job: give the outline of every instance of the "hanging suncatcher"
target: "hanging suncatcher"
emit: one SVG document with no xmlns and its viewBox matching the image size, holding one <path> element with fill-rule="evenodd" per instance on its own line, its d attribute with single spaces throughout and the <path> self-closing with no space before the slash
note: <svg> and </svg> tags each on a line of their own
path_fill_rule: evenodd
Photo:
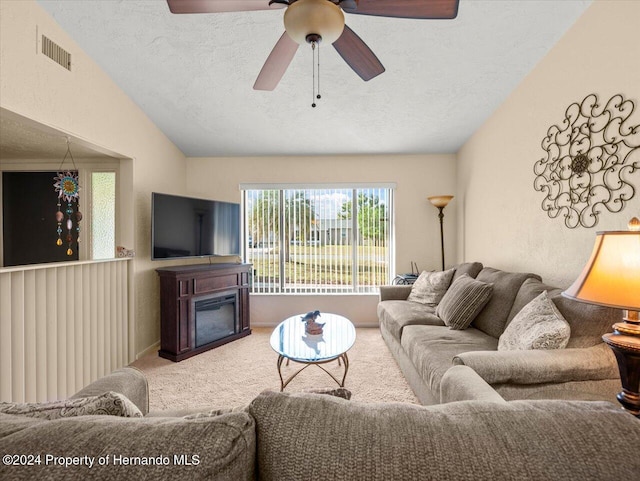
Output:
<svg viewBox="0 0 640 481">
<path fill-rule="evenodd" d="M 74 160 L 70 150 L 70 142 L 67 137 L 67 151 L 60 165 L 54 184 L 55 191 L 58 193 L 56 218 L 57 224 L 57 239 L 56 244 L 59 246 L 63 245 L 62 235 L 64 222 L 67 232 L 66 238 L 67 244 L 67 256 L 73 255 L 73 232 L 75 229 L 76 235 L 76 243 L 80 244 L 80 223 L 82 215 L 79 209 L 79 192 L 80 188 L 78 178 L 78 171 Z M 73 165 L 73 170 L 62 171 L 62 167 L 68 155 Z M 62 210 L 62 201 L 67 203 L 64 212 Z M 76 203 L 76 208 L 74 213 L 73 203 Z"/>
</svg>

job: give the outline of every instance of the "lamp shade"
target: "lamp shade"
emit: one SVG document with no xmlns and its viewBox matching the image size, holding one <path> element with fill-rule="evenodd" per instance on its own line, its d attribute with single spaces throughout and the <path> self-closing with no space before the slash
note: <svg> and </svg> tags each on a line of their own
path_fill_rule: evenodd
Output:
<svg viewBox="0 0 640 481">
<path fill-rule="evenodd" d="M 450 201 L 454 196 L 450 195 L 440 195 L 436 196 L 431 196 L 427 198 L 435 207 L 446 207 Z"/>
<path fill-rule="evenodd" d="M 640 232 L 634 231 L 611 231 L 597 233 L 594 248 L 590 258 L 582 272 L 575 282 L 562 294 L 567 297 L 590 303 L 630 310 L 640 310 Z"/>
<path fill-rule="evenodd" d="M 341 36 L 344 28 L 344 15 L 340 7 L 333 3 L 326 0 L 299 0 L 294 3 L 290 4 L 284 14 L 284 20 L 285 30 L 292 39 L 299 44 L 305 44 L 308 35 L 314 34 L 320 36 L 323 42 L 328 43 L 333 43 Z"/>
</svg>

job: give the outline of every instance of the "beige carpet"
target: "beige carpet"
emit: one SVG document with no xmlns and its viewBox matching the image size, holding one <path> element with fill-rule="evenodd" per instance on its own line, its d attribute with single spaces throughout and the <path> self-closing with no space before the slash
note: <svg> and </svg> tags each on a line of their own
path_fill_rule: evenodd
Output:
<svg viewBox="0 0 640 481">
<path fill-rule="evenodd" d="M 150 391 L 150 406 L 151 410 L 207 407 L 212 408 L 231 407 L 246 404 L 265 389 L 279 390 L 280 384 L 276 364 L 278 356 L 269 346 L 269 338 L 272 330 L 268 328 L 254 328 L 251 335 L 177 363 L 161 358 L 155 353 L 135 361 L 132 365 L 144 371 L 149 381 Z M 345 387 L 352 391 L 352 399 L 364 402 L 401 402 L 418 403 L 381 336 L 378 328 L 357 328 L 356 343 L 348 353 L 350 365 L 346 380 Z M 333 380 L 316 366 L 311 366 L 297 376 L 286 388 L 286 392 L 297 392 L 312 388 L 338 387 Z M 344 367 L 339 367 L 337 361 L 323 365 L 339 379 Z M 288 368 L 283 362 L 283 376 L 291 373 L 303 365 L 291 362 Z"/>
</svg>

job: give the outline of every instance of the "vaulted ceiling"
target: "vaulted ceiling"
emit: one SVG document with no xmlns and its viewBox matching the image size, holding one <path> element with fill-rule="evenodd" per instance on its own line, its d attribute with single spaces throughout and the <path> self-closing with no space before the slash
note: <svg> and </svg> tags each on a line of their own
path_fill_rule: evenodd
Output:
<svg viewBox="0 0 640 481">
<path fill-rule="evenodd" d="M 320 78 L 322 98 L 312 109 L 312 55 L 309 47 L 302 45 L 275 91 L 253 91 L 253 83 L 271 50 L 283 32 L 283 10 L 215 14 L 173 15 L 164 0 L 98 0 L 84 1 L 38 0 L 39 4 L 61 25 L 187 156 L 310 155 L 404 153 L 455 153 L 557 42 L 589 5 L 591 0 L 460 0 L 458 15 L 455 20 L 412 20 L 346 14 L 346 23 L 370 46 L 387 71 L 368 82 L 362 81 L 330 46 L 321 46 Z"/>
</svg>

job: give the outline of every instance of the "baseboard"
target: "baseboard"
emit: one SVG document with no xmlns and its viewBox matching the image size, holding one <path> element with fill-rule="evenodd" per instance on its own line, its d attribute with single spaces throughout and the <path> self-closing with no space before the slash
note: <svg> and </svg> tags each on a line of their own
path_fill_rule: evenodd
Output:
<svg viewBox="0 0 640 481">
<path fill-rule="evenodd" d="M 158 351 L 160 347 L 160 341 L 157 341 L 157 342 L 148 347 L 141 352 L 137 353 L 136 358 L 136 360 L 149 354 L 151 354 Z"/>
<path fill-rule="evenodd" d="M 267 322 L 251 322 L 251 328 L 269 328 L 273 329 L 274 328 L 278 325 L 273 323 Z"/>
<path fill-rule="evenodd" d="M 156 342 L 142 351 L 136 354 L 135 360 L 158 351 L 160 348 L 160 341 Z M 271 323 L 262 323 L 258 322 L 256 323 L 252 322 L 250 327 L 261 328 L 269 328 L 273 329 L 278 325 Z M 378 322 L 373 323 L 362 323 L 354 324 L 356 328 L 378 328 L 379 326 Z"/>
</svg>

